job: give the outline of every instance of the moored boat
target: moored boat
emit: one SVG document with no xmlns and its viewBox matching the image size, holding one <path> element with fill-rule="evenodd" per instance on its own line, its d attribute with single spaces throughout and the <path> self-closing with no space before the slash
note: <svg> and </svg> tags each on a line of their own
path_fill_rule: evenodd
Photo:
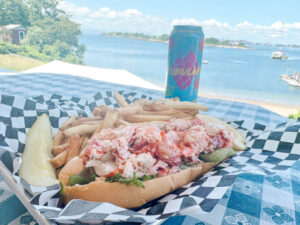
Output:
<svg viewBox="0 0 300 225">
<path fill-rule="evenodd" d="M 287 54 L 283 52 L 280 50 L 278 51 L 276 51 L 272 53 L 271 58 L 274 59 L 279 59 L 284 60 L 288 59 L 288 58 Z"/>
<path fill-rule="evenodd" d="M 291 74 L 285 73 L 287 74 L 282 74 L 281 77 L 281 79 L 285 81 L 291 85 L 294 86 L 300 87 L 300 72 L 296 72 L 294 70 Z"/>
</svg>

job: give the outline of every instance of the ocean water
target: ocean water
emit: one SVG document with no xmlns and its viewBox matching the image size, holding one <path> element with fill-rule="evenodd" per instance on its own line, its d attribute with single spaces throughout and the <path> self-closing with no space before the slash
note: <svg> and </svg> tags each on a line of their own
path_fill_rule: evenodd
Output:
<svg viewBox="0 0 300 225">
<path fill-rule="evenodd" d="M 208 64 L 202 64 L 200 78 L 199 92 L 243 99 L 260 100 L 270 102 L 300 105 L 300 87 L 294 87 L 281 80 L 280 75 L 286 72 L 288 68 L 293 69 L 300 72 L 300 48 L 283 48 L 281 49 L 289 55 L 289 60 L 278 60 L 270 59 L 271 52 L 279 50 L 277 47 L 269 46 L 251 46 L 256 49 L 250 50 L 227 48 L 211 47 L 205 46 L 203 59 L 208 61 Z M 106 37 L 98 35 L 83 35 L 80 41 L 87 46 L 87 50 L 85 54 L 85 64 L 90 66 L 119 69 L 125 69 L 140 77 L 161 87 L 165 87 L 167 66 L 168 46 L 166 43 L 154 42 L 122 38 Z"/>
</svg>

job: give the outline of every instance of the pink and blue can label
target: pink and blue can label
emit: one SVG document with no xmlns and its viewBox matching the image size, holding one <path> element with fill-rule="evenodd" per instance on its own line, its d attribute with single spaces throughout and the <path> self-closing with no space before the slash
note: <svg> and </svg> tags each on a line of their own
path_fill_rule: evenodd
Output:
<svg viewBox="0 0 300 225">
<path fill-rule="evenodd" d="M 178 97 L 182 101 L 196 101 L 198 92 L 201 66 L 203 53 L 204 39 L 204 35 L 202 31 L 202 27 L 198 26 L 189 26 L 179 25 L 174 27 L 169 39 L 168 69 L 168 73 L 165 97 L 168 98 Z"/>
</svg>

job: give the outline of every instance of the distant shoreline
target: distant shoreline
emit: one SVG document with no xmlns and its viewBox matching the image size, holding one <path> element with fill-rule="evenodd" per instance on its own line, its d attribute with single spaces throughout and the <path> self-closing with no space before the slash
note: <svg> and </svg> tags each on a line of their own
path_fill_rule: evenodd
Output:
<svg viewBox="0 0 300 225">
<path fill-rule="evenodd" d="M 111 37 L 120 38 L 124 38 L 136 40 L 148 41 L 153 42 L 157 42 L 164 43 L 168 44 L 168 41 L 163 41 L 163 40 L 142 38 L 132 37 L 125 36 L 119 35 L 102 34 L 100 35 L 102 36 Z M 227 48 L 240 49 L 247 50 L 251 50 L 255 48 L 249 47 L 238 46 L 224 45 L 219 45 L 209 44 L 205 43 L 205 47 L 212 47 Z"/>
<path fill-rule="evenodd" d="M 204 45 L 207 47 L 213 47 L 226 48 L 241 49 L 248 50 L 252 50 L 256 48 L 249 47 L 235 46 L 221 45 L 206 44 Z"/>
<path fill-rule="evenodd" d="M 136 37 L 130 37 L 118 35 L 102 34 L 100 36 L 110 37 L 119 38 L 124 38 L 136 40 L 148 41 L 153 42 L 168 43 L 168 41 L 166 41 L 155 39 L 138 38 Z"/>
</svg>

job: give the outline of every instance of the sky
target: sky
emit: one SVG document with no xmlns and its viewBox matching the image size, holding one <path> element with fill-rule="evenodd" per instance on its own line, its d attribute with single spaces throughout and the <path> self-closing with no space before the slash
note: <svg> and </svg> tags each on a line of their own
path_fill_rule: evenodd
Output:
<svg viewBox="0 0 300 225">
<path fill-rule="evenodd" d="M 137 32 L 156 35 L 165 34 L 169 34 L 175 24 L 197 25 L 202 26 L 206 37 L 215 37 L 220 39 L 243 40 L 254 42 L 292 44 L 296 44 L 300 45 L 300 0 L 237 0 L 176 0 L 83 0 L 61 0 L 59 7 L 67 12 L 75 22 L 80 23 L 84 33 L 121 32 Z"/>
</svg>

